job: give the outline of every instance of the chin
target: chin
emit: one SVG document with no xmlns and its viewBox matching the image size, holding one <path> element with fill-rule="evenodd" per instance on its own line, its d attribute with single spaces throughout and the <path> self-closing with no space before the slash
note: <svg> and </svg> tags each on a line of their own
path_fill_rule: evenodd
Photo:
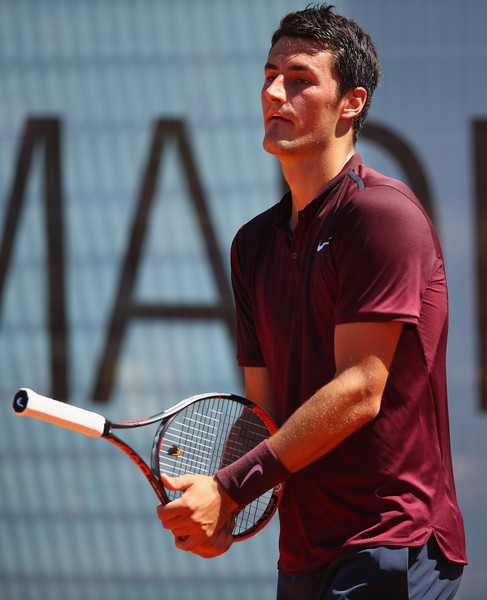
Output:
<svg viewBox="0 0 487 600">
<path fill-rule="evenodd" d="M 263 147 L 265 151 L 278 157 L 283 156 L 287 156 L 295 152 L 295 148 L 293 143 L 289 141 L 283 140 L 270 140 L 264 137 Z"/>
</svg>

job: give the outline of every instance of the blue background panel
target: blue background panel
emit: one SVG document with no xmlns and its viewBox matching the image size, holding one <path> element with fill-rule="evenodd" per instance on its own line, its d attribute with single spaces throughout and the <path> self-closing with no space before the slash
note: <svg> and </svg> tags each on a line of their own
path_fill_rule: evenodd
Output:
<svg viewBox="0 0 487 600">
<path fill-rule="evenodd" d="M 205 391 L 242 391 L 233 338 L 224 319 L 130 319 L 124 331 L 114 380 L 106 404 L 92 397 L 157 123 L 171 119 L 183 122 L 228 285 L 229 247 L 238 226 L 280 199 L 282 182 L 277 162 L 262 150 L 260 87 L 271 34 L 286 11 L 303 8 L 308 2 L 283 0 L 0 0 L 0 229 L 5 225 L 27 122 L 53 119 L 62 126 L 59 141 L 63 218 L 67 343 L 66 358 L 69 401 L 117 420 L 138 418 L 161 411 L 186 396 Z M 53 386 L 49 329 L 49 257 L 45 222 L 45 144 L 37 142 L 27 174 L 22 207 L 0 299 L 0 600 L 140 599 L 176 596 L 180 599 L 273 599 L 275 592 L 278 527 L 277 517 L 259 536 L 233 546 L 226 555 L 209 561 L 178 551 L 157 518 L 155 494 L 127 458 L 108 444 L 29 419 L 17 419 L 10 408 L 14 392 L 23 385 L 49 395 Z M 484 600 L 487 587 L 485 538 L 487 534 L 487 426 L 478 391 L 478 328 L 475 184 L 472 138 L 474 120 L 487 120 L 487 42 L 484 31 L 487 3 L 482 0 L 410 0 L 407 4 L 385 0 L 343 0 L 335 3 L 341 12 L 356 19 L 375 40 L 385 70 L 368 120 L 399 136 L 418 160 L 429 188 L 444 251 L 450 287 L 451 319 L 448 364 L 452 442 L 458 494 L 466 522 L 469 561 L 459 596 L 460 600 Z M 131 297 L 137 305 L 216 306 L 222 298 L 188 183 L 187 170 L 175 140 L 169 137 L 159 165 L 158 176 Z M 402 164 L 382 146 L 364 137 L 357 147 L 370 165 L 411 184 Z M 150 452 L 151 436 L 142 430 L 128 434 L 145 457 Z"/>
</svg>

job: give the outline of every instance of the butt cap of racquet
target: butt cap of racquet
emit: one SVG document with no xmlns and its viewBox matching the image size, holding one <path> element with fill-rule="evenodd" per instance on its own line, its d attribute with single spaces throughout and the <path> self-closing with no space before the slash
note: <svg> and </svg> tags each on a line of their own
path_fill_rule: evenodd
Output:
<svg viewBox="0 0 487 600">
<path fill-rule="evenodd" d="M 106 429 L 106 419 L 102 415 L 43 396 L 28 388 L 20 388 L 14 397 L 13 404 L 13 409 L 18 415 L 25 416 L 30 416 L 93 437 L 99 437 L 103 436 Z"/>
</svg>

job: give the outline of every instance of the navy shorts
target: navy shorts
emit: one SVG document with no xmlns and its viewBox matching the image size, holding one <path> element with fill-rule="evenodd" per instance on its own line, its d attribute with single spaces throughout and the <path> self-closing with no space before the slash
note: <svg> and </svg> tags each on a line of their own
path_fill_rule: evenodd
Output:
<svg viewBox="0 0 487 600">
<path fill-rule="evenodd" d="M 291 575 L 279 572 L 278 583 L 277 600 L 452 600 L 458 589 L 463 571 L 463 565 L 451 562 L 446 559 L 432 534 L 427 544 L 420 547 L 402 547 L 384 546 L 351 552 L 335 559 L 320 569 L 305 574 Z"/>
</svg>

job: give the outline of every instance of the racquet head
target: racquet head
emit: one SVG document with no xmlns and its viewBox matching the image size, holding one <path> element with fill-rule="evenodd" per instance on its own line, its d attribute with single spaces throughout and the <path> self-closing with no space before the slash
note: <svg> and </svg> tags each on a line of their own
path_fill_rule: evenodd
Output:
<svg viewBox="0 0 487 600">
<path fill-rule="evenodd" d="M 159 478 L 161 473 L 171 476 L 179 476 L 187 473 L 213 476 L 221 468 L 235 461 L 278 429 L 268 414 L 262 409 L 246 399 L 232 394 L 207 394 L 196 397 L 175 414 L 160 424 L 154 440 L 150 467 Z M 252 536 L 265 526 L 277 509 L 283 486 L 279 485 L 264 494 L 245 507 L 237 514 L 233 528 L 233 536 L 237 539 L 243 539 Z M 166 490 L 169 499 L 173 500 L 181 495 L 181 492 Z"/>
</svg>

